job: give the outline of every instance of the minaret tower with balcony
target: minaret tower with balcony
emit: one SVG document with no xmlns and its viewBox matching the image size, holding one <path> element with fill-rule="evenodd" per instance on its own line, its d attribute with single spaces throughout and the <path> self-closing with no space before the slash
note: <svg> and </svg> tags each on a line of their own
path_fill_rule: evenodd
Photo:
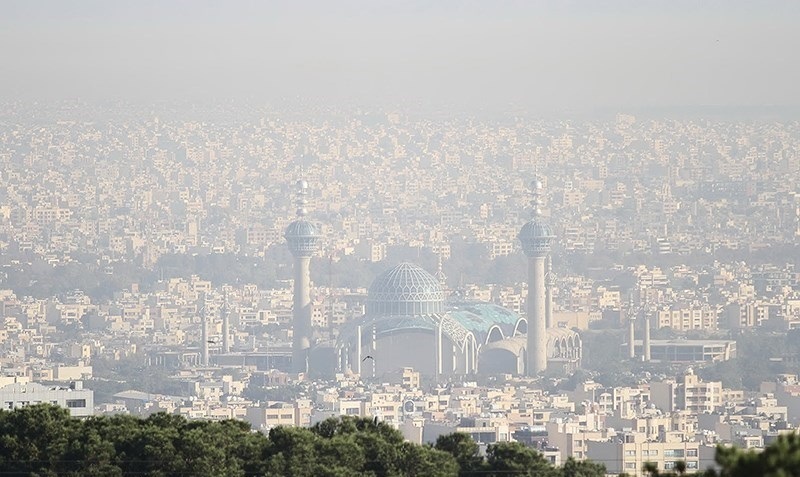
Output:
<svg viewBox="0 0 800 477">
<path fill-rule="evenodd" d="M 292 366 L 295 373 L 308 372 L 308 354 L 311 347 L 312 323 L 312 311 L 310 295 L 310 259 L 317 252 L 321 236 L 317 228 L 305 218 L 307 214 L 306 208 L 308 189 L 308 183 L 301 179 L 297 184 L 297 219 L 288 225 L 284 234 L 290 251 L 294 257 L 293 328 Z"/>
<path fill-rule="evenodd" d="M 534 180 L 531 185 L 532 193 L 532 209 L 531 218 L 522 228 L 518 236 L 525 254 L 528 258 L 528 279 L 527 318 L 528 324 L 526 354 L 527 352 L 526 371 L 527 376 L 536 376 L 547 369 L 547 318 L 545 261 L 551 250 L 551 243 L 554 238 L 552 230 L 542 216 L 542 183 L 538 180 Z"/>
</svg>

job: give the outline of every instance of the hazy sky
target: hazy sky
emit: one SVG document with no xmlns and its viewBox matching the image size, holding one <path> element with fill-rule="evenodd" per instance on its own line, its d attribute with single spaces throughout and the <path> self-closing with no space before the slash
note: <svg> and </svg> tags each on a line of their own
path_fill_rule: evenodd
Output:
<svg viewBox="0 0 800 477">
<path fill-rule="evenodd" d="M 464 1 L 426 0 L 404 1 L 197 1 L 141 0 L 51 1 L 5 0 L 0 3 L 0 98 L 38 99 L 62 98 L 154 100 L 163 99 L 312 97 L 335 102 L 349 100 L 372 102 L 379 98 L 401 102 L 451 101 L 466 104 L 509 103 L 544 109 L 611 107 L 719 105 L 723 106 L 800 105 L 800 1 L 674 1 Z"/>
</svg>

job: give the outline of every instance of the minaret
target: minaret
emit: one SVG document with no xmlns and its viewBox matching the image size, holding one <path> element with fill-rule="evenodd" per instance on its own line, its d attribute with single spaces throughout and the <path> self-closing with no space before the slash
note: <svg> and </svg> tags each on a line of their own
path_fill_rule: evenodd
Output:
<svg viewBox="0 0 800 477">
<path fill-rule="evenodd" d="M 528 303 L 527 318 L 528 322 L 527 343 L 527 366 L 526 371 L 528 376 L 534 376 L 546 370 L 547 364 L 547 338 L 545 276 L 545 260 L 551 249 L 551 243 L 554 237 L 551 227 L 544 220 L 541 216 L 541 201 L 542 184 L 538 179 L 531 183 L 532 195 L 532 211 L 531 218 L 523 227 L 518 236 L 525 254 L 528 258 Z"/>
<path fill-rule="evenodd" d="M 198 310 L 201 320 L 201 366 L 208 366 L 209 362 L 209 347 L 208 324 L 208 317 L 206 298 L 205 293 L 200 293 L 198 303 L 199 308 Z"/>
<path fill-rule="evenodd" d="M 649 309 L 645 311 L 644 331 L 643 348 L 643 360 L 649 362 L 651 359 L 651 338 L 650 340 L 651 313 Z"/>
<path fill-rule="evenodd" d="M 362 369 L 362 326 L 358 324 L 357 328 L 356 347 L 356 374 L 361 375 Z"/>
<path fill-rule="evenodd" d="M 642 360 L 648 362 L 651 360 L 651 318 L 655 308 L 654 304 L 650 302 L 650 297 L 645 288 L 639 288 L 640 302 L 640 308 L 644 318 L 643 329 L 642 354 Z"/>
<path fill-rule="evenodd" d="M 220 312 L 222 320 L 222 353 L 230 353 L 230 310 L 227 295 L 225 295 L 223 303 Z"/>
<path fill-rule="evenodd" d="M 638 313 L 638 311 L 634 305 L 633 297 L 633 293 L 630 294 L 627 312 L 628 330 L 627 350 L 629 359 L 635 359 L 635 324 Z"/>
<path fill-rule="evenodd" d="M 308 372 L 307 362 L 309 350 L 311 346 L 311 334 L 312 330 L 310 288 L 310 272 L 309 268 L 311 256 L 317 251 L 320 235 L 316 227 L 305 219 L 307 212 L 305 207 L 308 190 L 308 184 L 301 179 L 297 184 L 297 219 L 288 225 L 284 235 L 290 251 L 294 257 L 293 343 L 292 354 L 293 372 Z"/>
<path fill-rule="evenodd" d="M 635 358 L 635 319 L 628 319 L 628 340 L 627 344 L 628 350 L 628 356 L 630 360 Z"/>
</svg>

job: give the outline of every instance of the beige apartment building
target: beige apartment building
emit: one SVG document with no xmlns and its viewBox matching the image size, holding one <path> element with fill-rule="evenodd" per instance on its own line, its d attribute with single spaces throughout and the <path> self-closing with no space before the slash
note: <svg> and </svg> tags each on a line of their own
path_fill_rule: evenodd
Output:
<svg viewBox="0 0 800 477">
<path fill-rule="evenodd" d="M 677 442 L 653 442 L 645 440 L 643 434 L 630 433 L 621 435 L 609 442 L 587 441 L 587 458 L 591 460 L 605 465 L 608 474 L 616 475 L 622 473 L 632 476 L 642 476 L 647 475 L 642 470 L 645 463 L 652 463 L 656 465 L 659 471 L 668 471 L 674 469 L 678 461 L 685 461 L 688 472 L 693 472 L 706 469 L 713 465 L 715 447 L 703 445 L 698 442 L 681 441 Z"/>
<path fill-rule="evenodd" d="M 666 310 L 660 310 L 658 313 L 658 324 L 659 328 L 670 328 L 677 331 L 702 330 L 716 330 L 718 327 L 718 311 L 707 305 L 699 306 L 695 306 L 679 305 Z"/>
<path fill-rule="evenodd" d="M 311 413 L 312 407 L 309 400 L 299 400 L 294 403 L 276 402 L 268 403 L 264 406 L 252 407 L 248 407 L 244 418 L 254 429 L 263 430 L 278 426 L 308 426 L 311 422 Z"/>
<path fill-rule="evenodd" d="M 570 457 L 581 460 L 586 458 L 589 441 L 603 441 L 608 438 L 608 434 L 606 430 L 600 430 L 595 426 L 590 424 L 588 427 L 586 422 L 547 422 L 544 427 L 546 427 L 548 443 L 552 446 L 558 448 L 561 461 L 565 461 Z"/>
<path fill-rule="evenodd" d="M 762 323 L 769 319 L 769 306 L 764 303 L 750 301 L 745 303 L 731 303 L 726 306 L 724 310 L 722 319 L 728 328 L 751 328 L 761 326 Z"/>
<path fill-rule="evenodd" d="M 695 414 L 710 413 L 723 404 L 723 392 L 722 383 L 718 381 L 710 382 L 704 382 L 689 369 L 685 375 L 676 380 L 668 380 L 660 382 L 654 382 L 650 384 L 650 399 L 656 406 L 664 412 L 670 412 L 678 410 L 684 410 Z"/>
</svg>

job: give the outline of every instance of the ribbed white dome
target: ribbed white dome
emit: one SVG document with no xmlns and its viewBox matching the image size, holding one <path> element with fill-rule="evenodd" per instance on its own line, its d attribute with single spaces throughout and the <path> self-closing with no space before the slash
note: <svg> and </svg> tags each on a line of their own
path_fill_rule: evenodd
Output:
<svg viewBox="0 0 800 477">
<path fill-rule="evenodd" d="M 443 311 L 445 295 L 437 279 L 419 266 L 409 263 L 402 263 L 378 275 L 369 288 L 367 303 L 367 313 L 372 316 L 383 315 L 417 315 L 441 313 Z"/>
</svg>

